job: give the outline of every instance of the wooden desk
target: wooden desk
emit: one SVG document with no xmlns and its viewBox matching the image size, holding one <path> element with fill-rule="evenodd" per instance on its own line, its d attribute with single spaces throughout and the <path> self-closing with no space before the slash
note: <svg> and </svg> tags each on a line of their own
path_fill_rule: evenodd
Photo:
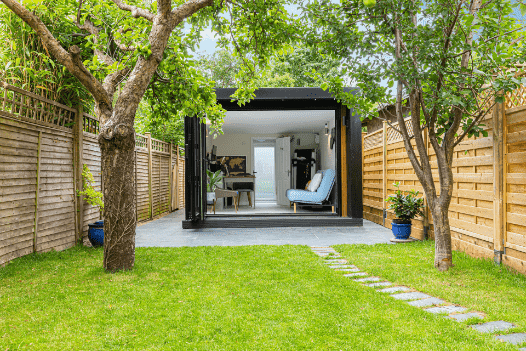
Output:
<svg viewBox="0 0 526 351">
<path fill-rule="evenodd" d="M 247 191 L 250 206 L 252 206 L 251 202 L 251 192 L 254 192 L 254 203 L 253 205 L 255 209 L 255 196 L 256 180 L 256 176 L 254 175 L 242 176 L 230 175 L 228 176 L 224 176 L 223 179 L 223 184 L 225 189 L 227 189 L 229 185 L 235 190 L 237 191 L 241 191 L 243 190 Z M 251 188 L 235 189 L 234 188 L 233 183 L 251 183 Z"/>
</svg>

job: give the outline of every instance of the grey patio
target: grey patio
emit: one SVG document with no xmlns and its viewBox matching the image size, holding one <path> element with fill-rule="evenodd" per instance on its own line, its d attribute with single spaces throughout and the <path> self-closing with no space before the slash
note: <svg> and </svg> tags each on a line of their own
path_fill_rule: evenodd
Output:
<svg viewBox="0 0 526 351">
<path fill-rule="evenodd" d="M 366 244 L 389 243 L 389 239 L 393 236 L 389 229 L 365 220 L 363 227 L 330 227 L 302 228 L 288 227 L 266 228 L 198 229 L 182 229 L 181 223 L 184 218 L 184 210 L 179 210 L 159 219 L 138 226 L 136 234 L 136 247 L 170 247 L 193 246 L 232 246 L 255 245 L 282 245 L 291 244 L 296 245 L 325 246 L 339 244 Z"/>
</svg>

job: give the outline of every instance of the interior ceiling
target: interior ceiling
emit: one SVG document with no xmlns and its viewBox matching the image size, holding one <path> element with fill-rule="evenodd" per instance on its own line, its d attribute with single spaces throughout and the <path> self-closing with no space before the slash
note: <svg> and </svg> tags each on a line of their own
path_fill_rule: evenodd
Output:
<svg viewBox="0 0 526 351">
<path fill-rule="evenodd" d="M 284 111 L 227 111 L 224 121 L 223 130 L 226 133 L 263 134 L 301 133 L 314 132 L 318 133 L 324 128 L 326 123 L 334 119 L 334 110 L 306 110 Z"/>
</svg>

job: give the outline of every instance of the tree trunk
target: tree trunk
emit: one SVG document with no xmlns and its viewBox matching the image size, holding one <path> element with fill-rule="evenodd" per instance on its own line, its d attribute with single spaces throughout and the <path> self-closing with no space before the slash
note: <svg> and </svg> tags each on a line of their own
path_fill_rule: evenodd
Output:
<svg viewBox="0 0 526 351">
<path fill-rule="evenodd" d="M 433 218 L 433 222 L 435 239 L 435 257 L 434 266 L 440 271 L 446 271 L 453 266 L 452 259 L 452 252 L 451 235 L 448 214 L 448 206 L 436 206 L 431 209 Z"/>
<path fill-rule="evenodd" d="M 135 250 L 136 211 L 134 165 L 135 136 L 132 128 L 121 126 L 120 130 L 109 139 L 104 138 L 102 133 L 99 137 L 99 144 L 101 148 L 102 160 L 102 172 L 104 183 L 104 260 L 103 265 L 106 270 L 112 272 L 119 270 L 128 270 L 134 267 Z"/>
</svg>

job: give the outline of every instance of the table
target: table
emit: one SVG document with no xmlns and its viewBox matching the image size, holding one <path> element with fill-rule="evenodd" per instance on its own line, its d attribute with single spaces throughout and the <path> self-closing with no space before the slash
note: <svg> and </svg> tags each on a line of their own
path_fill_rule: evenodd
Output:
<svg viewBox="0 0 526 351">
<path fill-rule="evenodd" d="M 251 193 L 254 192 L 254 209 L 255 207 L 255 198 L 256 176 L 254 175 L 241 176 L 233 175 L 225 176 L 223 178 L 224 189 L 228 189 L 229 184 L 232 189 L 241 193 L 243 192 L 247 192 L 250 207 L 252 207 Z"/>
</svg>

